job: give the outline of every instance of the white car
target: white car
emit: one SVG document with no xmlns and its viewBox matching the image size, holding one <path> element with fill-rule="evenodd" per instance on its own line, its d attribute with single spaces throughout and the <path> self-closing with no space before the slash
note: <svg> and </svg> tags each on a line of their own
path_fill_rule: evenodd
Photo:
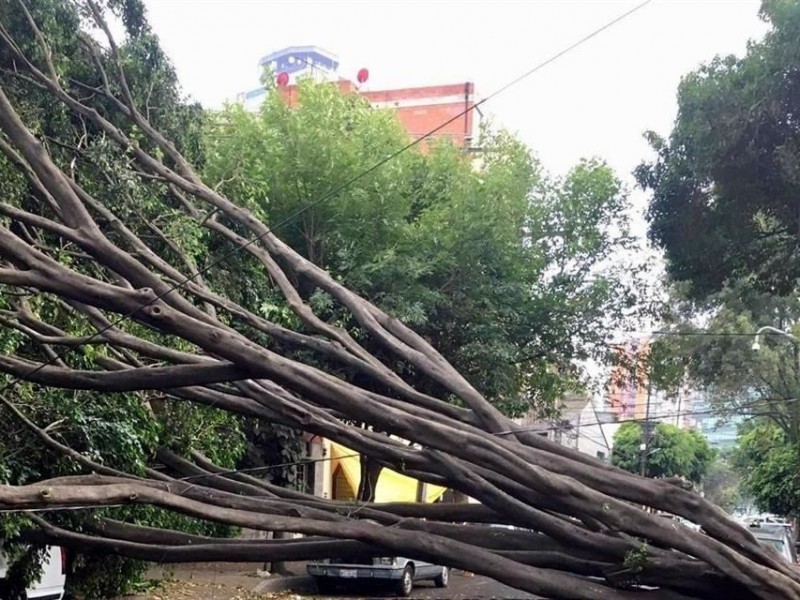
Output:
<svg viewBox="0 0 800 600">
<path fill-rule="evenodd" d="M 40 579 L 27 590 L 25 598 L 29 600 L 62 600 L 65 592 L 66 574 L 66 551 L 59 546 L 49 546 L 47 550 L 47 554 L 43 566 L 43 571 Z M 7 593 L 4 581 L 8 567 L 6 556 L 0 551 L 0 600 L 18 600 L 14 598 L 7 598 Z"/>
<path fill-rule="evenodd" d="M 410 596 L 415 581 L 432 580 L 437 587 L 443 588 L 448 586 L 450 573 L 448 567 L 439 566 L 424 562 L 401 557 L 382 557 L 359 560 L 351 559 L 329 559 L 308 563 L 307 572 L 315 578 L 319 592 L 326 593 L 336 586 L 349 581 L 362 581 L 384 582 L 393 586 L 397 595 L 403 597 Z"/>
<path fill-rule="evenodd" d="M 772 548 L 779 553 L 782 558 L 787 562 L 791 564 L 795 563 L 797 559 L 793 542 L 793 536 L 791 529 L 788 525 L 762 524 L 754 526 L 750 525 L 750 531 L 759 542 L 764 545 Z"/>
</svg>

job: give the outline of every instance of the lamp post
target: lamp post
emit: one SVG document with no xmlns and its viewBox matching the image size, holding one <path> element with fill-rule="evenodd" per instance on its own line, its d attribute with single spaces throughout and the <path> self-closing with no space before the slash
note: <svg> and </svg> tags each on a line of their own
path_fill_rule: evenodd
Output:
<svg viewBox="0 0 800 600">
<path fill-rule="evenodd" d="M 796 349 L 800 343 L 800 340 L 790 333 L 771 326 L 763 326 L 757 330 L 754 341 L 752 345 L 752 351 L 759 351 L 761 347 L 759 340 L 760 336 L 765 332 L 768 331 L 787 338 L 792 341 Z"/>
<path fill-rule="evenodd" d="M 754 341 L 752 345 L 752 350 L 757 352 L 761 348 L 759 337 L 765 332 L 770 332 L 786 338 L 793 344 L 793 351 L 795 374 L 798 382 L 800 383 L 800 339 L 785 331 L 771 326 L 763 326 L 757 330 Z M 796 406 L 798 402 L 794 402 L 791 412 L 793 416 L 792 423 L 792 436 L 796 441 L 800 436 L 800 407 Z"/>
<path fill-rule="evenodd" d="M 786 338 L 793 343 L 793 352 L 795 372 L 797 380 L 800 383 L 800 340 L 792 334 L 777 328 L 769 326 L 764 326 L 757 330 L 752 347 L 752 351 L 759 351 L 761 347 L 759 341 L 761 334 L 765 332 L 771 332 Z M 790 442 L 796 446 L 799 453 L 800 451 L 800 424 L 800 408 L 797 401 L 792 402 L 789 411 L 790 415 L 790 427 L 789 436 Z M 800 473 L 798 473 L 798 480 L 797 484 L 800 488 Z"/>
<path fill-rule="evenodd" d="M 753 351 L 758 352 L 761 347 L 759 340 L 760 336 L 765 332 L 770 332 L 786 338 L 793 344 L 794 356 L 794 362 L 795 372 L 798 382 L 800 382 L 800 340 L 792 334 L 780 329 L 770 326 L 763 326 L 757 330 L 754 341 L 751 347 Z M 800 423 L 800 414 L 796 414 L 797 408 L 793 410 L 798 418 L 794 419 L 795 423 Z"/>
</svg>

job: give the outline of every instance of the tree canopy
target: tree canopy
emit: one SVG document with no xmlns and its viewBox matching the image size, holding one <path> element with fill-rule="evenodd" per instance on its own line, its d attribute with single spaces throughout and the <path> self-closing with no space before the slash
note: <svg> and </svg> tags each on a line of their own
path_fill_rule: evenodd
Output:
<svg viewBox="0 0 800 600">
<path fill-rule="evenodd" d="M 530 151 L 508 133 L 482 129 L 480 158 L 476 161 L 445 140 L 405 152 L 379 171 L 357 179 L 372 157 L 391 155 L 410 141 L 391 110 L 375 110 L 357 93 L 342 93 L 337 86 L 302 80 L 291 106 L 280 93 L 270 94 L 261 110 L 253 115 L 236 104 L 216 115 L 209 127 L 204 168 L 207 181 L 236 201 L 250 207 L 269 223 L 278 224 L 287 243 L 308 260 L 326 269 L 341 282 L 412 327 L 433 344 L 480 391 L 506 414 L 517 415 L 532 409 L 547 413 L 564 393 L 585 383 L 575 361 L 603 356 L 607 331 L 631 316 L 648 289 L 640 276 L 644 266 L 631 260 L 609 265 L 612 258 L 635 245 L 627 226 L 630 207 L 621 183 L 600 160 L 582 161 L 561 180 L 547 177 Z M 309 298 L 324 310 L 335 311 L 325 296 Z M 331 191 L 354 179 L 358 180 L 330 196 Z M 343 320 L 342 324 L 353 331 L 357 324 Z"/>
<path fill-rule="evenodd" d="M 741 434 L 737 463 L 744 473 L 744 484 L 762 507 L 784 514 L 797 514 L 797 479 L 794 475 L 800 443 L 800 409 L 795 401 L 800 391 L 798 347 L 780 336 L 763 336 L 759 353 L 752 351 L 752 334 L 765 325 L 793 333 L 797 325 L 797 291 L 800 224 L 798 217 L 798 115 L 800 4 L 787 0 L 763 0 L 760 15 L 771 27 L 763 39 L 749 44 L 744 57 L 717 57 L 683 79 L 678 90 L 678 117 L 668 138 L 647 134 L 657 157 L 637 169 L 638 182 L 652 193 L 648 215 L 651 239 L 666 252 L 669 276 L 679 287 L 678 297 L 698 302 L 684 302 L 684 311 L 674 323 L 673 331 L 688 335 L 700 329 L 690 323 L 702 321 L 709 336 L 664 340 L 662 356 L 671 356 L 671 368 L 663 370 L 676 381 L 687 374 L 690 382 L 705 389 L 720 415 L 740 414 L 754 419 Z"/>
<path fill-rule="evenodd" d="M 734 458 L 735 464 L 742 474 L 744 487 L 760 509 L 778 515 L 796 517 L 800 512 L 800 485 L 798 481 L 800 462 L 797 444 L 789 443 L 785 432 L 773 423 L 762 420 L 748 425 L 740 435 L 738 448 Z"/>
<path fill-rule="evenodd" d="M 745 283 L 740 282 L 710 296 L 703 302 L 692 302 L 681 299 L 679 291 L 673 292 L 670 312 L 667 316 L 662 334 L 654 342 L 654 351 L 651 358 L 654 381 L 660 388 L 673 391 L 686 384 L 703 392 L 710 402 L 712 408 L 722 419 L 737 415 L 745 417 L 766 417 L 774 421 L 794 441 L 800 441 L 800 414 L 794 410 L 794 400 L 800 392 L 800 384 L 795 343 L 786 337 L 765 329 L 758 338 L 759 348 L 754 351 L 755 333 L 765 325 L 790 333 L 795 329 L 800 312 L 800 304 L 795 296 L 781 297 L 757 291 Z"/>
<path fill-rule="evenodd" d="M 660 478 L 684 478 L 694 483 L 699 483 L 705 476 L 714 458 L 714 452 L 700 432 L 693 429 L 682 429 L 669 423 L 657 423 L 647 445 L 647 456 L 645 462 L 647 477 Z M 643 452 L 640 447 L 644 442 L 644 427 L 638 422 L 630 421 L 623 424 L 616 432 L 613 439 L 612 464 L 633 473 L 641 473 Z"/>
<path fill-rule="evenodd" d="M 25 406 L 27 417 L 38 423 L 51 424 L 59 440 L 74 450 L 103 462 L 112 456 L 116 465 L 141 477 L 160 449 L 182 450 L 192 446 L 227 468 L 234 468 L 245 447 L 238 417 L 221 411 L 209 411 L 200 406 L 174 402 L 157 392 L 115 393 L 80 390 L 65 391 L 3 377 L 3 394 L 13 403 Z M 125 167 L 119 151 L 90 121 L 72 113 L 44 88 L 32 85 L 19 70 L 1 69 L 0 84 L 52 158 L 92 198 L 103 198 L 105 204 L 95 203 L 100 223 L 114 240 L 123 226 L 135 235 L 156 236 L 163 228 L 170 236 L 169 243 L 186 243 L 178 212 L 165 210 L 159 193 L 140 184 Z M 202 142 L 202 110 L 181 100 L 175 75 L 136 2 L 115 2 L 110 7 L 125 27 L 126 37 L 118 52 L 129 76 L 129 94 L 144 107 L 145 113 L 186 155 L 198 161 Z M 65 1 L 26 2 L 29 15 L 15 2 L 0 4 L 0 22 L 6 35 L 13 31 L 18 49 L 36 56 L 41 52 L 29 19 L 40 24 L 54 50 L 50 60 L 67 89 L 81 96 L 104 83 L 94 61 L 111 70 L 109 55 L 98 49 L 87 32 L 76 35 L 90 18 L 87 6 L 82 13 Z M 76 317 L 77 311 L 63 299 L 2 286 L 0 293 L 0 344 L 4 353 L 17 353 L 77 368 L 89 368 L 101 361 L 113 359 L 105 349 L 92 343 L 57 360 L 55 352 L 36 349 L 35 335 L 58 335 L 59 330 L 86 337 L 111 324 L 101 312 L 92 313 L 93 323 Z M 74 461 L 39 444 L 24 427 L 9 427 L 0 438 L 0 482 L 24 484 L 77 472 Z M 52 243 L 46 232 L 32 233 L 14 210 L 39 210 L 52 199 L 46 194 L 32 190 L 20 168 L 22 159 L 4 135 L 0 140 L 0 183 L 4 196 L 3 224 L 33 243 Z M 69 590 L 93 597 L 117 595 L 131 578 L 143 572 L 145 564 L 102 553 L 87 558 L 73 552 Z M 98 522 L 117 519 L 145 526 L 162 526 L 200 535 L 223 535 L 232 529 L 160 510 L 127 508 L 96 512 Z M 94 269 L 74 240 L 54 245 L 52 257 L 87 273 Z M 117 128 L 146 145 L 133 122 L 110 115 Z M 0 43 L 0 66 L 18 64 L 12 48 Z M 98 110 L 107 111 L 110 99 L 95 91 L 86 102 Z M 82 527 L 95 520 L 59 514 L 55 521 Z M 0 521 L 0 533 L 8 533 L 18 525 L 13 519 Z M 139 329 L 137 333 L 158 344 L 162 336 Z M 0 407 L 3 422 L 15 419 L 7 407 Z M 167 260 L 176 260 L 165 242 L 160 246 Z M 158 407 L 159 418 L 153 418 L 153 406 Z"/>
<path fill-rule="evenodd" d="M 719 57 L 684 77 L 678 90 L 678 116 L 668 140 L 647 134 L 657 155 L 655 162 L 643 164 L 636 172 L 641 185 L 653 192 L 648 214 L 651 239 L 667 253 L 669 275 L 675 280 L 688 282 L 690 294 L 698 298 L 720 289 L 729 281 L 749 281 L 764 290 L 783 294 L 795 288 L 800 269 L 797 258 L 800 229 L 796 199 L 798 188 L 798 133 L 796 119 L 800 105 L 800 48 L 796 42 L 800 31 L 800 5 L 790 0 L 764 0 L 760 15 L 773 26 L 762 41 L 750 43 L 744 57 Z"/>
<path fill-rule="evenodd" d="M 790 599 L 800 595 L 800 576 L 716 507 L 670 480 L 644 479 L 543 439 L 511 421 L 419 334 L 280 239 L 277 224 L 244 200 L 234 201 L 202 177 L 203 156 L 166 136 L 173 121 L 150 104 L 128 45 L 145 32 L 139 1 L 0 3 L 0 46 L 5 54 L 0 89 L 0 148 L 3 172 L 14 184 L 0 201 L 0 276 L 6 321 L 0 367 L 5 385 L 0 404 L 24 439 L 9 451 L 15 457 L 30 444 L 64 466 L 60 473 L 31 473 L 29 479 L 0 484 L 0 510 L 45 512 L 17 516 L 14 538 L 27 543 L 53 543 L 140 559 L 170 562 L 224 560 L 300 560 L 329 556 L 402 555 L 477 572 L 538 595 L 569 600 L 668 598 Z M 218 442 L 226 434 L 240 440 L 237 420 L 245 418 L 324 436 L 420 480 L 453 488 L 480 501 L 480 505 L 342 503 L 306 494 L 224 466 L 238 447 Z M 126 455 L 94 452 L 84 441 L 114 434 L 115 410 L 142 416 L 164 437 Z M 203 532 L 183 532 L 171 521 L 147 528 L 132 520 L 106 518 L 102 510 L 121 506 L 124 511 L 153 510 L 208 527 Z M 62 435 L 79 410 L 101 396 L 110 413 L 89 421 L 85 438 Z M 215 529 L 232 527 L 302 533 L 304 539 L 231 540 Z M 35 401 L 47 393 L 79 404 L 56 422 Z M 706 532 L 677 531 L 643 506 L 689 518 Z M 566 222 L 549 246 L 553 252 L 583 240 Z M 120 11 L 129 28 L 120 45 L 110 36 L 109 12 Z M 266 274 L 263 298 L 244 284 L 256 270 Z M 41 111 L 61 116 L 65 125 L 44 131 Z M 520 529 L 487 532 L 485 523 L 508 523 Z"/>
<path fill-rule="evenodd" d="M 758 338 L 758 351 L 753 348 L 756 332 L 765 325 L 790 333 L 796 331 L 799 305 L 795 296 L 781 297 L 758 291 L 741 281 L 712 295 L 702 302 L 689 302 L 676 295 L 666 329 L 671 334 L 661 336 L 655 343 L 658 349 L 652 356 L 656 384 L 663 389 L 674 391 L 685 385 L 697 390 L 708 400 L 709 408 L 721 422 L 735 419 L 740 425 L 738 448 L 730 463 L 742 475 L 742 488 L 763 509 L 787 515 L 797 513 L 798 478 L 788 475 L 794 467 L 800 447 L 800 404 L 797 399 L 800 393 L 799 348 L 796 341 L 766 329 Z M 702 315 L 702 327 L 697 326 L 697 314 Z"/>
</svg>

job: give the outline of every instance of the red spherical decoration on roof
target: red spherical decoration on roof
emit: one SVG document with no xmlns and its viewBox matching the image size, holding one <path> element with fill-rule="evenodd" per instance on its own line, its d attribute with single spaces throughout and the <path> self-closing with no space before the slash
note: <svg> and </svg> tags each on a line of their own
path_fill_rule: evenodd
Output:
<svg viewBox="0 0 800 600">
<path fill-rule="evenodd" d="M 276 81 L 278 86 L 283 87 L 287 86 L 289 83 L 289 74 L 286 72 L 282 72 L 277 75 Z"/>
<path fill-rule="evenodd" d="M 369 76 L 369 70 L 365 68 L 362 68 L 358 71 L 357 76 L 357 81 L 362 84 L 368 80 Z"/>
</svg>

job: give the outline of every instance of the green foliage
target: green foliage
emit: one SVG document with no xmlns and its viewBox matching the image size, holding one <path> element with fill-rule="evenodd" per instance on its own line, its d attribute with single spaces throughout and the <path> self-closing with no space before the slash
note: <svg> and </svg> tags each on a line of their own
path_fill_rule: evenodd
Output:
<svg viewBox="0 0 800 600">
<path fill-rule="evenodd" d="M 84 598 L 86 600 L 100 600 L 117 597 L 130 592 L 134 590 L 146 571 L 148 566 L 146 562 L 114 555 L 89 553 L 76 556 L 71 562 L 71 568 L 66 587 L 67 593 L 72 597 Z"/>
<path fill-rule="evenodd" d="M 637 422 L 629 422 L 622 424 L 613 437 L 613 441 L 612 464 L 631 472 L 640 472 L 639 466 L 641 455 L 640 447 L 643 441 L 643 428 Z"/>
<path fill-rule="evenodd" d="M 701 297 L 720 289 L 730 280 L 745 279 L 767 291 L 785 293 L 793 288 L 800 272 L 796 255 L 800 230 L 797 219 L 798 167 L 800 148 L 795 120 L 800 108 L 800 46 L 796 43 L 800 30 L 800 5 L 794 1 L 763 1 L 761 14 L 773 26 L 762 42 L 751 43 L 744 58 L 719 57 L 684 77 L 678 89 L 678 117 L 667 141 L 651 133 L 647 136 L 658 156 L 653 163 L 641 165 L 636 174 L 641 185 L 654 191 L 649 210 L 650 237 L 667 252 L 669 273 L 675 280 L 688 282 L 692 296 Z"/>
<path fill-rule="evenodd" d="M 153 393 L 102 394 L 46 388 L 18 382 L 7 395 L 30 418 L 61 442 L 97 462 L 142 475 L 161 446 L 197 448 L 224 466 L 233 467 L 245 449 L 240 421 L 224 412 L 166 400 Z M 184 256 L 200 265 L 209 254 L 208 240 L 203 229 L 180 212 L 163 185 L 145 185 L 133 171 L 128 157 L 88 122 L 73 116 L 62 104 L 9 69 L 0 72 L 0 84 L 57 164 L 90 194 L 101 200 L 133 231 L 170 262 L 182 269 Z M 109 7 L 124 25 L 118 41 L 125 72 L 134 98 L 156 128 L 160 129 L 191 161 L 202 163 L 202 128 L 205 114 L 198 107 L 183 103 L 175 73 L 146 22 L 143 3 L 138 0 L 107 0 L 99 4 Z M 65 88 L 111 119 L 117 118 L 101 93 L 89 94 L 76 81 L 101 89 L 103 83 L 95 61 L 109 70 L 113 68 L 106 49 L 88 39 L 83 43 L 75 33 L 91 18 L 84 6 L 65 0 L 33 0 L 25 2 L 52 49 L 54 65 Z M 0 408 L 0 421 L 7 425 L 0 439 L 0 481 L 16 484 L 81 472 L 78 466 L 63 456 L 45 449 L 5 408 Z M 143 572 L 143 563 L 119 558 L 73 556 L 77 569 L 69 584 L 90 599 L 118 595 Z M 25 312 L 74 336 L 93 334 L 96 327 L 47 293 L 26 297 L 0 289 L 0 310 Z M 46 216 L 52 211 L 5 157 L 0 157 L 0 185 L 6 202 Z M 232 530 L 158 510 L 142 511 L 134 515 L 115 509 L 106 514 L 119 518 L 126 515 L 133 522 L 209 534 L 230 534 Z M 16 2 L 0 4 L 0 20 L 25 52 L 41 65 L 44 57 L 26 17 Z M 53 244 L 48 234 L 39 232 L 41 247 L 52 247 L 52 257 L 83 273 L 112 281 L 100 265 L 82 255 L 78 248 Z M 0 327 L 0 351 L 40 362 L 49 358 L 40 347 L 9 327 Z M 91 345 L 61 354 L 69 368 L 102 369 L 100 361 L 109 357 L 107 349 Z M 154 343 L 180 350 L 192 350 L 184 343 L 126 321 L 120 327 Z M 29 523 L 10 526 L 5 518 L 1 536 L 11 544 Z M 115 124 L 141 144 L 149 144 L 128 120 L 121 118 Z M 53 516 L 79 530 L 85 515 Z M 14 585 L 23 585 L 32 561 L 22 561 Z M 112 241 L 127 248 L 110 223 L 100 222 Z M 13 64 L 6 48 L 1 46 L 0 63 Z M 166 240 L 154 234 L 161 230 Z"/>
<path fill-rule="evenodd" d="M 83 392 L 66 392 L 19 383 L 14 389 L 18 401 L 26 406 L 28 417 L 49 427 L 50 432 L 62 442 L 98 462 L 110 464 L 133 473 L 142 473 L 159 442 L 162 426 L 147 409 L 141 398 L 135 395 L 111 394 L 94 394 Z M 22 484 L 53 476 L 69 475 L 77 473 L 77 466 L 62 455 L 46 450 L 26 428 L 15 427 L 0 439 L 0 467 L 6 481 Z M 0 408 L 0 414 L 11 423 L 16 423 L 5 408 Z"/>
<path fill-rule="evenodd" d="M 231 469 L 236 467 L 239 459 L 245 451 L 245 437 L 242 427 L 242 419 L 213 408 L 179 401 L 164 400 L 159 416 L 161 444 L 170 448 L 180 454 L 186 455 L 192 449 L 202 452 L 213 462 L 225 468 Z"/>
<path fill-rule="evenodd" d="M 785 432 L 775 425 L 768 422 L 752 423 L 743 429 L 739 437 L 739 446 L 734 458 L 736 466 L 740 469 L 743 475 L 743 484 L 761 510 L 780 515 L 793 516 L 800 514 L 800 483 L 798 479 L 800 471 L 800 446 L 789 443 Z"/>
<path fill-rule="evenodd" d="M 256 421 L 248 423 L 246 429 L 246 450 L 239 463 L 239 468 L 250 469 L 259 469 L 253 475 L 268 480 L 274 484 L 311 493 L 314 490 L 302 489 L 301 485 L 299 461 L 303 458 L 305 451 L 305 446 L 302 432 L 284 426 Z"/>
<path fill-rule="evenodd" d="M 646 568 L 648 561 L 648 546 L 646 541 L 642 541 L 640 547 L 636 550 L 630 550 L 626 555 L 623 564 L 626 568 L 630 569 L 635 573 L 641 573 Z"/>
<path fill-rule="evenodd" d="M 329 270 L 346 285 L 421 332 L 474 385 L 509 415 L 532 409 L 547 413 L 564 393 L 580 388 L 585 381 L 575 361 L 604 355 L 606 329 L 629 315 L 642 291 L 635 266 L 608 261 L 632 246 L 627 230 L 628 198 L 612 171 L 599 160 L 583 161 L 562 179 L 547 178 L 528 149 L 509 134 L 484 128 L 480 145 L 484 151 L 476 164 L 449 142 L 435 142 L 427 151 L 407 150 L 381 168 L 330 195 L 380 158 L 391 155 L 409 141 L 392 111 L 373 110 L 358 94 L 343 94 L 335 86 L 304 81 L 299 85 L 297 106 L 289 106 L 279 93 L 271 93 L 257 115 L 234 105 L 211 119 L 206 137 L 205 179 L 279 228 L 281 237 L 307 258 Z M 335 303 L 300 282 L 300 293 L 327 317 L 360 337 L 358 326 L 341 313 Z M 251 294 L 262 312 L 283 317 L 283 303 L 258 284 L 263 275 L 253 277 Z M 409 372 L 404 374 L 422 391 L 439 394 L 435 384 Z"/>
<path fill-rule="evenodd" d="M 5 591 L 11 598 L 18 597 L 24 597 L 25 591 L 36 581 L 40 578 L 43 572 L 43 563 L 46 559 L 48 551 L 46 547 L 42 545 L 23 544 L 14 542 L 7 542 L 2 545 L 2 550 L 6 556 L 8 567 L 5 574 Z"/>
<path fill-rule="evenodd" d="M 800 408 L 794 400 L 800 393 L 800 374 L 796 357 L 797 347 L 789 338 L 766 331 L 759 338 L 759 351 L 753 351 L 754 334 L 761 327 L 767 325 L 792 333 L 800 316 L 800 302 L 795 295 L 783 297 L 758 292 L 746 283 L 737 282 L 712 295 L 704 303 L 683 300 L 678 289 L 672 295 L 672 314 L 668 315 L 666 330 L 676 334 L 659 336 L 654 344 L 653 362 L 654 382 L 660 389 L 675 390 L 688 382 L 692 387 L 702 390 L 720 418 L 764 416 L 773 420 L 792 441 L 800 441 Z M 702 327 L 695 325 L 701 319 Z"/>
<path fill-rule="evenodd" d="M 700 482 L 706 473 L 714 458 L 714 453 L 707 441 L 698 431 L 691 429 L 681 429 L 674 425 L 659 422 L 654 429 L 648 448 L 647 466 L 646 476 L 656 478 L 683 477 L 695 483 Z M 643 426 L 637 422 L 631 421 L 623 424 L 614 435 L 612 457 L 612 464 L 628 471 L 636 473 L 641 472 L 641 464 L 642 452 L 640 448 L 644 441 Z"/>
<path fill-rule="evenodd" d="M 42 563 L 44 556 L 44 547 L 22 544 L 18 538 L 21 532 L 31 525 L 24 515 L 16 513 L 0 514 L 0 550 L 3 554 L 8 567 L 5 577 L 5 589 L 0 590 L 0 593 L 5 593 L 12 597 L 21 596 L 30 585 L 34 581 L 41 575 Z"/>
</svg>

